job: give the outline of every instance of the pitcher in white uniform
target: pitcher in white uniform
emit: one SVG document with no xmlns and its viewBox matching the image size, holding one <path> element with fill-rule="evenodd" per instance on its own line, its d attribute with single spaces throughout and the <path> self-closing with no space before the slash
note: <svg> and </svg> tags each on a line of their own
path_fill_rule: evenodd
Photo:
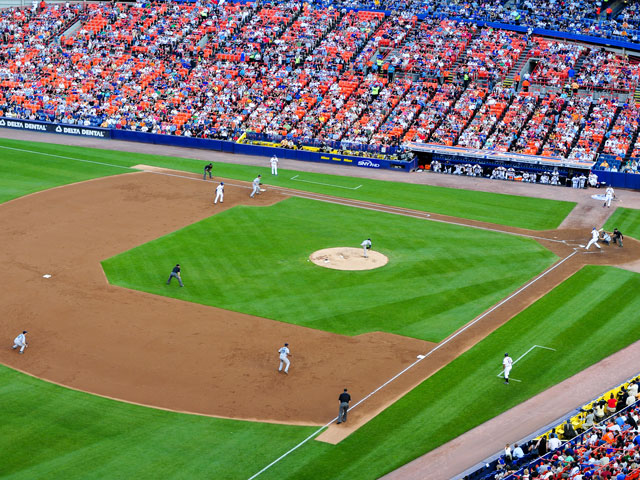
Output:
<svg viewBox="0 0 640 480">
<path fill-rule="evenodd" d="M 370 238 L 368 238 L 361 243 L 362 248 L 363 246 L 364 256 L 366 258 L 368 258 L 368 249 L 370 249 L 372 245 Z"/>
<path fill-rule="evenodd" d="M 284 373 L 288 375 L 288 370 L 290 365 L 290 361 L 288 358 L 291 354 L 288 347 L 288 343 L 285 343 L 283 347 L 278 350 L 280 361 L 278 372 L 282 372 L 283 365 L 285 366 Z"/>
</svg>

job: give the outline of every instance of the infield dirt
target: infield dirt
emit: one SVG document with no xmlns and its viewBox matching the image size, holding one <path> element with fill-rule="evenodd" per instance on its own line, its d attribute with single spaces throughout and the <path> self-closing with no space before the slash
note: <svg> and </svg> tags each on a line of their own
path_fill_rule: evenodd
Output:
<svg viewBox="0 0 640 480">
<path fill-rule="evenodd" d="M 303 192 L 275 188 L 255 199 L 249 199 L 248 185 L 228 180 L 224 205 L 212 205 L 213 182 L 196 181 L 197 175 L 167 176 L 160 173 L 140 172 L 74 184 L 23 197 L 0 206 L 0 220 L 5 226 L 0 235 L 4 247 L 0 255 L 8 282 L 0 294 L 7 315 L 1 320 L 4 331 L 30 330 L 30 349 L 21 357 L 9 348 L 0 351 L 2 363 L 39 377 L 77 389 L 145 405 L 214 416 L 308 425 L 322 425 L 335 416 L 337 394 L 346 385 L 357 399 L 369 393 L 434 347 L 432 343 L 383 333 L 347 337 L 108 285 L 99 261 L 239 204 L 268 205 L 292 195 L 305 196 Z M 616 264 L 640 258 L 639 244 L 629 238 L 623 250 L 606 246 L 604 253 L 578 253 L 517 296 L 450 340 L 441 348 L 352 412 L 349 424 L 328 429 L 322 439 L 335 443 L 548 291 L 586 263 Z M 432 215 L 431 220 L 461 223 L 539 238 L 541 243 L 563 258 L 574 253 L 576 244 L 584 241 L 584 229 L 534 232 Z M 277 373 L 277 349 L 286 340 L 294 353 L 289 376 Z M 178 259 L 167 258 L 167 275 Z M 182 272 L 188 289 L 189 271 Z M 405 211 L 412 216 L 425 213 Z"/>
</svg>

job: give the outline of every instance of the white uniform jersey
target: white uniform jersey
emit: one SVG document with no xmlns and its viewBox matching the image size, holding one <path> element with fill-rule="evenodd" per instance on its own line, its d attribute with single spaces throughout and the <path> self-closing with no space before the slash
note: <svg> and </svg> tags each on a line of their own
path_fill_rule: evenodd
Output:
<svg viewBox="0 0 640 480">
<path fill-rule="evenodd" d="M 368 240 L 364 240 L 361 244 L 361 246 L 367 248 L 371 247 L 372 244 L 370 240 L 366 239 Z"/>
<path fill-rule="evenodd" d="M 276 156 L 273 156 L 270 161 L 271 165 L 273 166 L 277 166 L 278 162 L 278 160 Z"/>
<path fill-rule="evenodd" d="M 608 187 L 606 190 L 606 196 L 609 197 L 613 197 L 614 195 L 614 191 L 612 187 Z"/>
<path fill-rule="evenodd" d="M 599 238 L 599 233 L 596 229 L 592 230 L 592 239 L 594 240 L 598 240 Z"/>
<path fill-rule="evenodd" d="M 218 185 L 216 188 L 216 194 L 222 194 L 224 190 L 224 186 L 222 185 Z"/>
<path fill-rule="evenodd" d="M 261 178 L 258 178 L 258 177 L 254 179 L 253 182 L 252 181 L 254 187 L 259 187 L 259 186 L 261 182 Z"/>
<path fill-rule="evenodd" d="M 287 358 L 287 357 L 290 353 L 288 347 L 283 347 L 279 349 L 280 358 Z"/>
<path fill-rule="evenodd" d="M 513 361 L 511 357 L 507 356 L 503 358 L 503 366 L 505 369 L 510 368 L 512 367 Z"/>
<path fill-rule="evenodd" d="M 17 345 L 23 345 L 26 343 L 26 339 L 25 335 L 21 333 L 14 339 L 14 344 Z"/>
</svg>

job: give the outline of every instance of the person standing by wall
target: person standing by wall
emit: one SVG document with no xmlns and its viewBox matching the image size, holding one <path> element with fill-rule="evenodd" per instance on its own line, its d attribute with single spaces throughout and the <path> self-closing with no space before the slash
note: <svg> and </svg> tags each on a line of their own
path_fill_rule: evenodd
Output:
<svg viewBox="0 0 640 480">
<path fill-rule="evenodd" d="M 270 159 L 271 171 L 272 175 L 278 176 L 278 163 L 279 161 L 276 155 L 272 155 L 274 156 Z"/>
</svg>

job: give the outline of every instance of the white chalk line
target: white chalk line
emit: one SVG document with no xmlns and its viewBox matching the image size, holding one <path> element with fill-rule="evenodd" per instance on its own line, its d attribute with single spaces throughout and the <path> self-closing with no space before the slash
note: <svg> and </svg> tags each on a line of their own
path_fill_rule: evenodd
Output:
<svg viewBox="0 0 640 480">
<path fill-rule="evenodd" d="M 124 166 L 111 164 L 97 161 L 82 159 L 60 155 L 23 149 L 5 146 L 0 145 L 0 148 L 28 153 L 36 154 L 53 157 L 72 160 L 81 162 L 106 166 L 131 170 L 133 168 Z"/>
<path fill-rule="evenodd" d="M 320 185 L 333 187 L 347 189 L 352 190 L 356 190 L 363 186 L 362 185 L 358 185 L 357 187 L 349 187 L 331 184 L 318 182 L 307 180 L 296 178 L 300 176 L 299 175 L 295 175 L 295 176 L 291 178 L 291 180 L 308 183 Z"/>
<path fill-rule="evenodd" d="M 447 338 L 437 345 L 431 350 L 418 358 L 418 359 L 364 397 L 349 408 L 348 411 L 352 410 L 399 377 L 454 339 L 459 335 L 480 321 L 510 300 L 561 265 L 575 255 L 575 251 L 543 272 L 528 283 L 481 315 Z M 326 424 L 314 433 L 254 475 L 248 479 L 253 479 L 283 459 L 292 452 L 306 443 L 323 429 L 327 427 L 337 420 L 337 417 Z"/>
<path fill-rule="evenodd" d="M 512 365 L 514 365 L 520 360 L 534 349 L 536 348 L 540 348 L 553 351 L 557 350 L 550 347 L 547 347 L 538 345 L 534 345 L 530 348 L 523 354 L 514 361 L 513 361 Z M 497 377 L 503 377 L 503 374 L 504 370 L 502 370 L 498 373 Z M 520 381 L 520 380 L 513 379 L 513 380 Z M 512 378 L 509 379 L 512 380 Z"/>
</svg>

